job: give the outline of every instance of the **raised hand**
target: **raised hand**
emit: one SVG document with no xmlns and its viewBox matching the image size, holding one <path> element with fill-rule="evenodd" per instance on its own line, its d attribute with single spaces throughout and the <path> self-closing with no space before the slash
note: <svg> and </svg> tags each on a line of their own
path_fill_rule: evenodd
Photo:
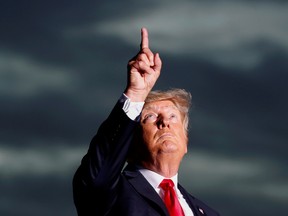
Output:
<svg viewBox="0 0 288 216">
<path fill-rule="evenodd" d="M 146 28 L 141 28 L 141 41 L 140 50 L 138 54 L 132 59 L 128 63 L 128 69 L 127 86 L 124 92 L 133 102 L 145 101 L 147 96 L 155 84 L 159 76 L 161 71 L 162 63 L 158 53 L 154 54 L 152 52 L 149 48 L 149 43 L 148 32 Z"/>
</svg>

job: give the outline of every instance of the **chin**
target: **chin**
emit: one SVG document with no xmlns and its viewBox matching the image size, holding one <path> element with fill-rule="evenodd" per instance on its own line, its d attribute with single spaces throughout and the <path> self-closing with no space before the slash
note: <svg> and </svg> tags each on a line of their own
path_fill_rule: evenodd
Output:
<svg viewBox="0 0 288 216">
<path fill-rule="evenodd" d="M 162 152 L 168 153 L 172 153 L 177 151 L 178 149 L 177 143 L 176 145 L 174 142 L 168 141 L 164 141 L 162 144 Z"/>
</svg>

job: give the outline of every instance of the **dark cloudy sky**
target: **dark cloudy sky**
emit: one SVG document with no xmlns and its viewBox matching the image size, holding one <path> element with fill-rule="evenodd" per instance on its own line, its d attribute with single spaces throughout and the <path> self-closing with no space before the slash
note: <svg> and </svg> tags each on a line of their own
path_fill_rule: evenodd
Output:
<svg viewBox="0 0 288 216">
<path fill-rule="evenodd" d="M 140 27 L 145 26 L 149 29 L 151 49 L 160 53 L 164 66 L 156 89 L 166 89 L 172 87 L 184 88 L 192 92 L 193 98 L 190 133 L 190 152 L 183 162 L 180 173 L 180 181 L 193 194 L 227 216 L 259 215 L 263 216 L 280 215 L 288 211 L 288 135 L 287 131 L 288 111 L 287 93 L 288 73 L 288 2 L 283 0 L 217 0 L 177 0 L 140 1 L 124 0 L 82 0 L 57 0 L 41 1 L 5 0 L 0 3 L 0 191 L 0 216 L 76 216 L 72 198 L 72 177 L 98 126 L 106 117 L 125 87 L 127 61 L 138 51 L 140 39 Z"/>
</svg>

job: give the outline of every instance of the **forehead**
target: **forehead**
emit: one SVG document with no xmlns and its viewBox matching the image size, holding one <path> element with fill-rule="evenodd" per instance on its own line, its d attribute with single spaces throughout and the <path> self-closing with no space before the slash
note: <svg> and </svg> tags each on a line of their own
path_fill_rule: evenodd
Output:
<svg viewBox="0 0 288 216">
<path fill-rule="evenodd" d="M 143 112 L 147 112 L 152 111 L 157 112 L 161 111 L 178 110 L 178 109 L 172 101 L 168 100 L 162 100 L 164 101 L 160 101 L 150 102 L 144 105 Z"/>
</svg>

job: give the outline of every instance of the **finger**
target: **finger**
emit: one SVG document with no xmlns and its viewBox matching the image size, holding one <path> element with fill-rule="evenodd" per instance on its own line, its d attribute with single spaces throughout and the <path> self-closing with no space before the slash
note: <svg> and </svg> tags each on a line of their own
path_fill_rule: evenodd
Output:
<svg viewBox="0 0 288 216">
<path fill-rule="evenodd" d="M 153 69 L 156 71 L 160 72 L 162 67 L 162 63 L 161 59 L 158 52 L 157 54 L 156 52 L 154 59 L 154 65 Z"/>
<path fill-rule="evenodd" d="M 146 28 L 142 28 L 141 31 L 141 44 L 140 46 L 141 50 L 145 48 L 149 48 L 149 44 L 148 31 Z"/>
<path fill-rule="evenodd" d="M 152 67 L 153 65 L 154 67 L 154 54 L 152 52 L 149 48 L 144 48 L 146 49 L 143 49 L 141 54 L 145 54 L 149 62 L 148 64 Z"/>
<path fill-rule="evenodd" d="M 137 56 L 137 61 L 142 61 L 146 63 L 146 64 L 151 66 L 150 63 L 149 57 L 150 59 L 149 55 L 145 54 L 147 53 L 142 53 Z"/>
<path fill-rule="evenodd" d="M 131 64 L 131 68 L 134 68 L 142 74 L 143 73 L 147 73 L 149 74 L 153 72 L 153 69 L 148 65 L 144 62 L 142 61 L 136 61 L 138 62 L 133 62 L 135 63 Z"/>
<path fill-rule="evenodd" d="M 148 73 L 149 74 L 153 72 L 153 69 L 148 65 L 144 62 L 139 62 L 138 64 L 139 66 L 139 70 L 144 73 Z"/>
</svg>

